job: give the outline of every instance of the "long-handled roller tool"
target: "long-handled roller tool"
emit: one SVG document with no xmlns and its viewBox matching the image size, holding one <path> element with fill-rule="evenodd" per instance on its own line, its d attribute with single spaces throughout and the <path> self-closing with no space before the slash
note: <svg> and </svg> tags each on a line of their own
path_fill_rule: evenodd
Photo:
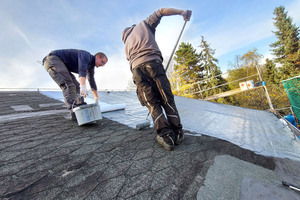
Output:
<svg viewBox="0 0 300 200">
<path fill-rule="evenodd" d="M 166 67 L 165 72 L 167 72 L 167 68 L 168 69 L 174 54 L 178 44 L 183 32 L 187 22 L 190 19 L 192 12 L 193 11 L 189 10 L 188 9 L 186 19 L 183 26 L 176 43 L 170 56 Z M 140 130 L 144 129 L 148 127 L 150 127 L 150 120 L 148 120 L 149 112 L 148 114 L 145 122 L 140 123 L 136 125 L 136 129 Z"/>
<path fill-rule="evenodd" d="M 150 120 L 148 119 L 149 115 L 149 112 L 148 114 L 145 121 L 136 125 L 136 129 L 139 130 L 146 129 L 144 128 L 150 127 Z"/>
<path fill-rule="evenodd" d="M 286 186 L 293 190 L 300 192 L 300 188 L 296 186 L 286 182 L 287 181 L 282 181 L 282 185 Z"/>
<path fill-rule="evenodd" d="M 183 32 L 186 25 L 187 21 L 189 21 L 190 17 L 192 13 L 192 11 L 190 10 L 188 10 L 187 17 L 188 20 L 186 20 L 185 21 L 181 31 L 178 38 L 176 43 L 171 54 L 166 67 L 165 71 L 167 72 L 167 68 L 168 69 L 174 54 L 178 44 Z"/>
</svg>

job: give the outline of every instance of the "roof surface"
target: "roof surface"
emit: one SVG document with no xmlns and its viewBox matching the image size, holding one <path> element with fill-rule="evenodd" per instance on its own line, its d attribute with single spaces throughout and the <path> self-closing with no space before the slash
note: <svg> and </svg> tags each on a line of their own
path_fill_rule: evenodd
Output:
<svg viewBox="0 0 300 200">
<path fill-rule="evenodd" d="M 47 97 L 38 92 L 0 92 L 0 98 L 5 99 L 0 106 L 0 199 L 7 199 L 215 199 L 211 194 L 215 194 L 220 199 L 238 199 L 252 188 L 257 188 L 257 184 L 261 184 L 270 191 L 280 191 L 292 199 L 297 199 L 299 194 L 286 188 L 281 185 L 281 180 L 289 181 L 297 185 L 300 181 L 300 163 L 292 159 L 260 155 L 227 141 L 206 135 L 204 131 L 186 131 L 186 137 L 183 143 L 176 147 L 174 151 L 167 151 L 156 142 L 153 128 L 139 131 L 122 124 L 126 120 L 134 124 L 132 118 L 137 118 L 139 112 L 141 117 L 146 117 L 147 113 L 133 97 L 135 93 L 125 92 L 99 93 L 100 100 L 111 104 L 123 102 L 127 104 L 126 109 L 109 113 L 103 113 L 104 118 L 96 123 L 79 127 L 76 123 L 65 118 L 68 113 L 61 102 Z M 190 105 L 183 109 L 183 102 L 182 98 L 176 98 L 179 111 L 185 128 L 190 127 L 185 118 L 187 112 L 192 117 L 199 113 L 218 111 L 217 113 L 225 113 L 222 106 L 218 109 L 216 104 L 205 104 L 202 109 L 196 110 L 190 104 L 190 99 L 185 100 Z M 216 188 L 211 186 L 217 178 L 227 173 L 236 171 L 235 177 L 230 176 L 223 180 L 229 187 L 220 185 Z M 251 173 L 246 174 L 238 167 L 249 168 L 255 174 L 262 174 L 252 177 Z M 247 119 L 241 112 L 239 116 L 227 113 L 229 117 Z M 202 126 L 199 120 L 195 126 L 212 127 L 213 125 Z M 117 117 L 122 123 L 115 122 Z M 206 105 L 215 105 L 214 109 Z M 291 139 L 288 134 L 286 141 Z M 137 103 L 126 103 L 134 101 Z"/>
<path fill-rule="evenodd" d="M 191 131 L 195 135 L 199 135 L 204 134 L 228 141 L 241 147 L 255 152 L 262 155 L 271 156 L 282 158 L 289 158 L 295 160 L 300 161 L 300 140 L 294 136 L 290 129 L 286 126 L 271 112 L 244 108 L 240 107 L 221 104 L 200 100 L 176 96 L 175 100 L 182 122 L 184 129 Z M 100 100 L 107 103 L 114 104 L 126 104 L 126 109 L 117 112 L 105 113 L 103 116 L 131 127 L 135 129 L 136 124 L 144 122 L 148 114 L 147 108 L 141 106 L 134 91 L 126 91 L 124 92 L 99 92 Z M 51 95 L 56 98 L 62 92 L 56 92 Z M 43 94 L 48 94 L 48 91 Z"/>
</svg>

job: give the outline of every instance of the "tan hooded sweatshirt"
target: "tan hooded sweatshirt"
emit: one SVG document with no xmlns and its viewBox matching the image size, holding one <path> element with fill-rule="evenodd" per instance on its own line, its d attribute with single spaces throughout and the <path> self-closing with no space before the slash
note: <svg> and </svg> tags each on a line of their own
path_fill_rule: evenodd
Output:
<svg viewBox="0 0 300 200">
<path fill-rule="evenodd" d="M 161 8 L 153 13 L 146 19 L 137 25 L 134 25 L 125 29 L 122 34 L 122 40 L 125 46 L 125 51 L 127 59 L 130 63 L 131 70 L 141 64 L 156 59 L 162 62 L 163 58 L 160 50 L 156 42 L 155 37 L 155 32 L 156 28 L 160 22 L 162 16 L 173 15 L 178 15 L 182 14 L 183 10 L 179 10 L 171 8 Z"/>
</svg>

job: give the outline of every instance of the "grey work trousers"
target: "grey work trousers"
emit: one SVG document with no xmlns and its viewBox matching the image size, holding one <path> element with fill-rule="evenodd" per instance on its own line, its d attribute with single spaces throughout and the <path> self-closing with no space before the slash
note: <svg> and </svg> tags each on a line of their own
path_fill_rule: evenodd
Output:
<svg viewBox="0 0 300 200">
<path fill-rule="evenodd" d="M 151 115 L 158 135 L 163 136 L 170 133 L 170 131 L 176 133 L 182 130 L 182 126 L 180 120 L 179 114 L 175 104 L 174 97 L 172 93 L 169 81 L 166 76 L 165 71 L 162 64 L 159 60 L 152 60 L 154 61 L 144 63 L 138 66 L 132 70 L 134 83 L 136 84 L 137 88 L 137 95 L 139 100 L 142 105 L 147 107 Z M 162 113 L 164 108 L 165 113 L 166 114 Z"/>
<path fill-rule="evenodd" d="M 66 66 L 60 59 L 60 58 L 54 55 L 48 55 L 44 60 L 43 64 L 46 70 L 49 74 L 51 77 L 57 84 L 61 89 L 63 93 L 64 99 L 65 104 L 68 110 L 72 110 L 72 108 L 83 103 L 83 98 L 78 98 L 78 94 L 80 93 L 80 85 L 73 74 L 68 70 Z"/>
</svg>

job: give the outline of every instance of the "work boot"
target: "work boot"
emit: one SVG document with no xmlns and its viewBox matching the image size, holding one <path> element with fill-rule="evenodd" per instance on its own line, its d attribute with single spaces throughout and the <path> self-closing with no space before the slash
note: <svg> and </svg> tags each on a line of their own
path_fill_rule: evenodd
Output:
<svg viewBox="0 0 300 200">
<path fill-rule="evenodd" d="M 170 151 L 172 151 L 174 148 L 174 139 L 171 134 L 166 134 L 165 136 L 161 136 L 157 135 L 156 138 L 159 144 L 160 144 L 166 149 Z"/>
<path fill-rule="evenodd" d="M 182 143 L 184 139 L 184 134 L 182 130 L 178 130 L 180 131 L 174 131 L 175 135 L 175 142 L 174 140 L 176 146 L 177 145 L 178 145 Z"/>
<path fill-rule="evenodd" d="M 83 101 L 77 101 L 73 103 L 72 108 L 73 109 L 77 107 L 79 107 L 83 105 L 87 105 L 87 103 Z"/>
<path fill-rule="evenodd" d="M 83 103 L 78 104 L 78 106 L 84 105 L 88 105 L 87 104 L 86 102 L 81 102 Z"/>
<path fill-rule="evenodd" d="M 84 105 L 88 104 L 85 102 L 83 97 L 78 98 L 76 99 L 76 103 L 74 103 L 78 106 Z"/>
<path fill-rule="evenodd" d="M 70 120 L 73 121 L 77 121 L 77 119 L 75 113 L 71 111 L 70 114 Z"/>
</svg>

